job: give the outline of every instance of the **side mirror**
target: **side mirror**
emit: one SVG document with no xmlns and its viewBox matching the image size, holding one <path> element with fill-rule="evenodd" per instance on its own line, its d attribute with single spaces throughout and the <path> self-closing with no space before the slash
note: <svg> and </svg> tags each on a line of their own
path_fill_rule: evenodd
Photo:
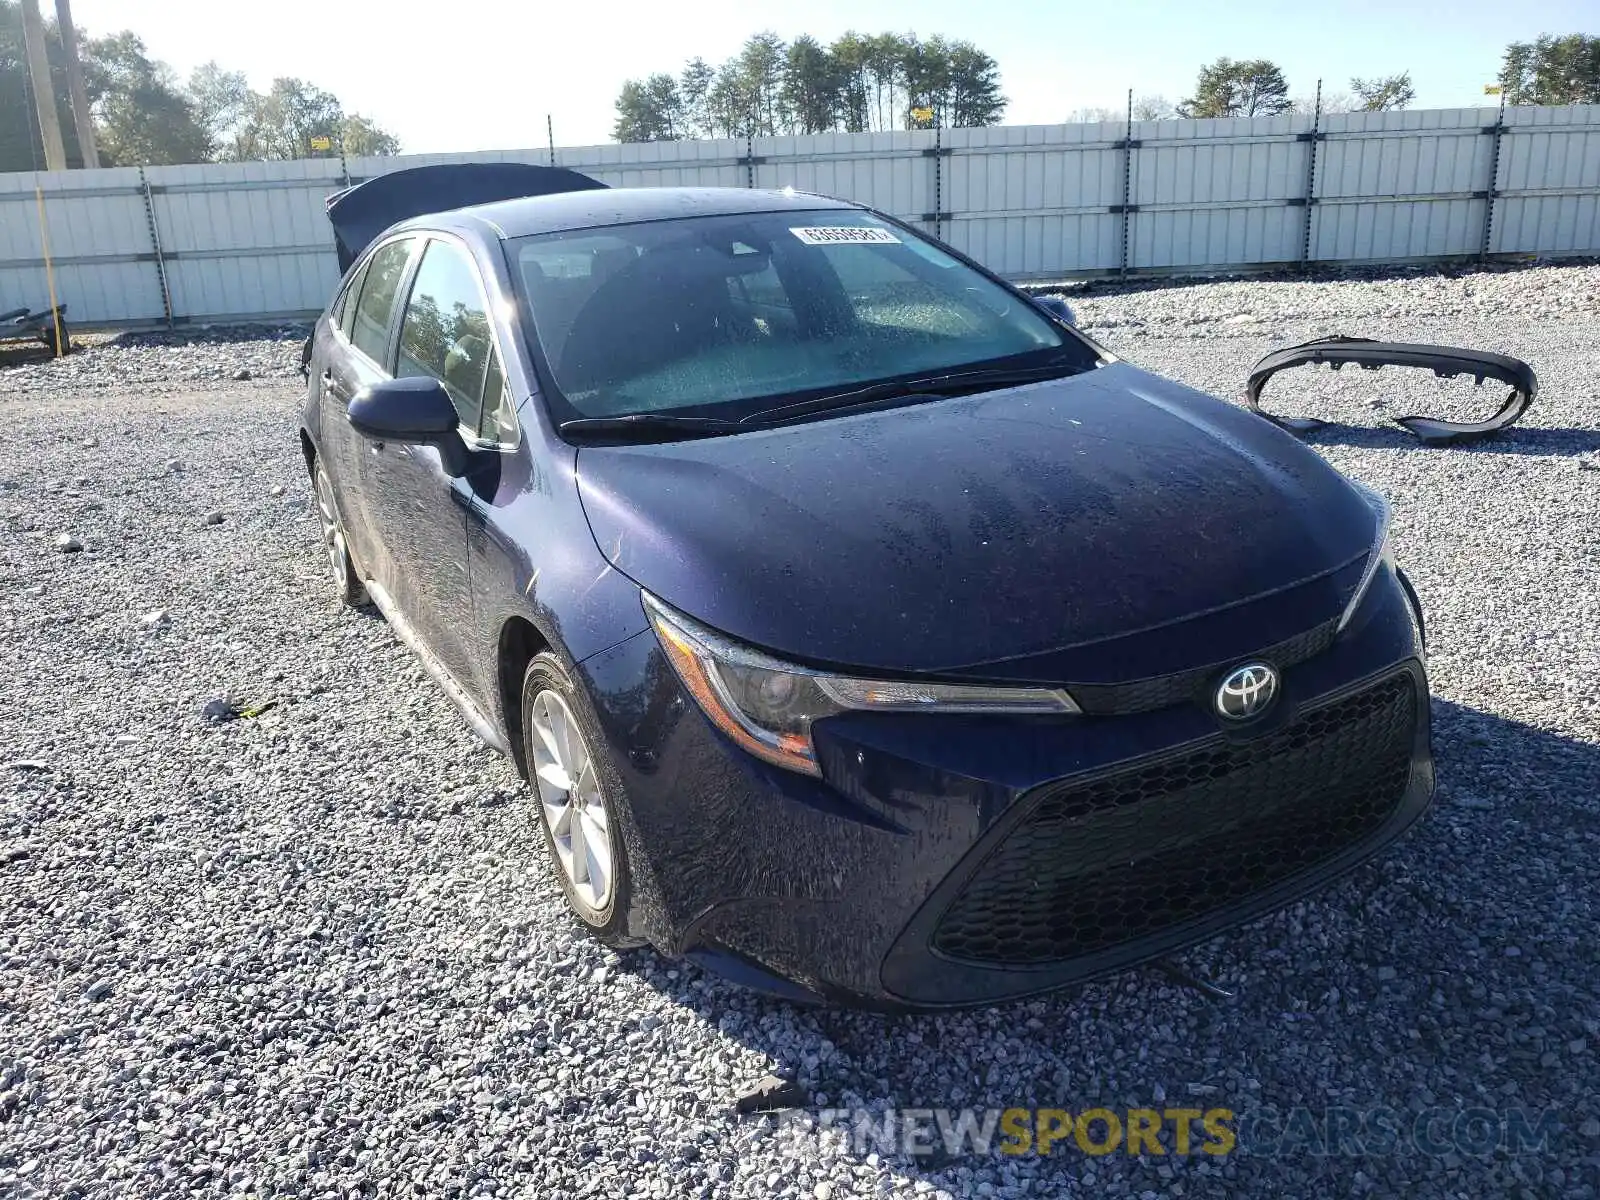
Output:
<svg viewBox="0 0 1600 1200">
<path fill-rule="evenodd" d="M 451 476 L 462 476 L 467 469 L 471 451 L 459 433 L 460 417 L 444 386 L 433 377 L 407 377 L 381 381 L 363 388 L 350 401 L 347 411 L 348 421 L 358 433 L 380 444 L 387 441 L 409 444 L 431 445 L 437 449 L 441 464 Z"/>
<path fill-rule="evenodd" d="M 1034 296 L 1034 303 L 1040 308 L 1068 325 L 1076 327 L 1076 320 L 1074 312 L 1064 300 L 1057 296 Z"/>
<path fill-rule="evenodd" d="M 436 444 L 456 436 L 460 420 L 454 405 L 442 384 L 432 377 L 407 377 L 381 381 L 361 389 L 348 404 L 348 419 L 355 430 L 367 438 L 417 444 Z"/>
</svg>

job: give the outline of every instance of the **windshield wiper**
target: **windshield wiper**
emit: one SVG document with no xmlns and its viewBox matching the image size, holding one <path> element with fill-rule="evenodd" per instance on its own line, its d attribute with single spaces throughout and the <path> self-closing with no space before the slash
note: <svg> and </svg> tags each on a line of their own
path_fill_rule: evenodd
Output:
<svg viewBox="0 0 1600 1200">
<path fill-rule="evenodd" d="M 1058 362 L 1030 368 L 991 368 L 948 373 L 911 380 L 886 381 L 757 412 L 737 421 L 721 418 L 645 412 L 603 417 L 573 418 L 559 424 L 559 431 L 565 435 L 640 442 L 676 440 L 745 432 L 753 427 L 774 425 L 819 412 L 951 396 L 1035 382 L 1079 373 L 1086 369 L 1076 363 Z"/>
<path fill-rule="evenodd" d="M 923 398 L 939 398 L 1026 384 L 1079 373 L 1087 369 L 1076 363 L 1058 362 L 1031 368 L 992 368 L 955 372 L 909 380 L 885 381 L 755 413 L 742 419 L 741 424 L 771 425 L 819 412 L 853 408 L 896 401 L 913 401 Z"/>
<path fill-rule="evenodd" d="M 737 422 L 715 418 L 643 412 L 607 417 L 575 418 L 562 422 L 558 427 L 561 434 L 645 442 L 713 436 L 747 430 Z"/>
</svg>

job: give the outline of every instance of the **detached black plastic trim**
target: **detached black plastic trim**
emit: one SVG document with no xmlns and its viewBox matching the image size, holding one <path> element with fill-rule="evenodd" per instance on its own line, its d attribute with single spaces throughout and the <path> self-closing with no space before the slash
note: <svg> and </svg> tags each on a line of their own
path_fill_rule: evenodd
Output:
<svg viewBox="0 0 1600 1200">
<path fill-rule="evenodd" d="M 1509 356 L 1457 347 L 1382 342 L 1370 339 L 1336 336 L 1279 349 L 1260 359 L 1251 370 L 1244 393 L 1245 404 L 1258 415 L 1297 434 L 1310 433 L 1329 424 L 1319 419 L 1276 416 L 1261 408 L 1261 394 L 1268 381 L 1279 371 L 1298 365 L 1326 363 L 1336 370 L 1351 362 L 1371 371 L 1390 365 L 1426 369 L 1445 379 L 1470 374 L 1477 384 L 1491 378 L 1509 384 L 1513 390 L 1495 414 L 1481 422 L 1451 422 L 1419 415 L 1394 418 L 1397 423 L 1427 444 L 1438 445 L 1471 441 L 1490 436 L 1513 424 L 1531 404 L 1538 391 L 1537 377 L 1529 364 Z"/>
</svg>

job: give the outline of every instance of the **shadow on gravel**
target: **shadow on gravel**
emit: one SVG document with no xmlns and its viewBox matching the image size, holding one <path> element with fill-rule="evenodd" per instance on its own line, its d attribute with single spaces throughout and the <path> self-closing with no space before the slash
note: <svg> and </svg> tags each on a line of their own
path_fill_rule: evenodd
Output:
<svg viewBox="0 0 1600 1200">
<path fill-rule="evenodd" d="M 1440 794 L 1429 816 L 1392 850 L 1315 898 L 1181 955 L 1183 966 L 1235 992 L 1232 1000 L 1212 1000 L 1145 967 L 1040 1000 L 965 1013 L 902 1017 L 798 1007 L 719 984 L 691 994 L 698 1017 L 775 1062 L 812 1092 L 814 1106 L 781 1119 L 857 1166 L 873 1154 L 959 1198 L 989 1180 L 996 1194 L 1058 1195 L 1070 1177 L 1092 1192 L 1118 1180 L 1127 1194 L 1168 1193 L 1175 1180 L 1276 1194 L 1463 1194 L 1594 1195 L 1571 1184 L 1600 1177 L 1600 1114 L 1591 1083 L 1600 1067 L 1600 954 L 1593 903 L 1600 886 L 1600 746 L 1436 699 L 1433 718 Z M 1085 1109 L 1226 1109 L 1235 1114 L 1239 1141 L 1231 1155 L 1177 1154 L 1173 1125 L 1162 1126 L 1165 1154 L 1085 1153 L 1069 1135 L 1047 1156 L 1002 1154 L 1000 1129 L 986 1151 L 943 1140 L 935 1122 L 918 1154 L 880 1140 L 885 1110 L 948 1110 L 950 1120 L 1015 1109 Z M 833 1108 L 871 1116 L 878 1132 L 863 1139 L 817 1131 Z M 1484 1142 L 1484 1120 L 1497 1121 L 1498 1141 Z"/>
<path fill-rule="evenodd" d="M 15 343 L 0 343 L 0 371 L 15 367 L 50 361 L 55 357 L 53 349 L 36 342 L 19 342 Z"/>
<path fill-rule="evenodd" d="M 1441 453 L 1502 454 L 1542 456 L 1580 455 L 1600 451 L 1600 431 L 1576 428 L 1513 427 L 1482 441 L 1432 448 Z M 1397 427 L 1377 426 L 1330 425 L 1302 436 L 1302 440 L 1311 445 L 1342 446 L 1367 449 L 1429 449 L 1413 435 Z"/>
</svg>

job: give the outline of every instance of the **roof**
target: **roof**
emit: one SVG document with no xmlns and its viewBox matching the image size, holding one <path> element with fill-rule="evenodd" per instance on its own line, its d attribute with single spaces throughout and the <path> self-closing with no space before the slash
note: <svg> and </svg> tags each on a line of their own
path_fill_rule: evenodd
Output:
<svg viewBox="0 0 1600 1200">
<path fill-rule="evenodd" d="M 535 196 L 480 205 L 458 210 L 458 214 L 482 220 L 503 238 L 665 219 L 747 213 L 857 208 L 849 202 L 801 192 L 725 187 L 654 187 L 646 188 L 610 188 Z M 428 218 L 420 218 L 418 224 L 428 224 Z"/>
</svg>

